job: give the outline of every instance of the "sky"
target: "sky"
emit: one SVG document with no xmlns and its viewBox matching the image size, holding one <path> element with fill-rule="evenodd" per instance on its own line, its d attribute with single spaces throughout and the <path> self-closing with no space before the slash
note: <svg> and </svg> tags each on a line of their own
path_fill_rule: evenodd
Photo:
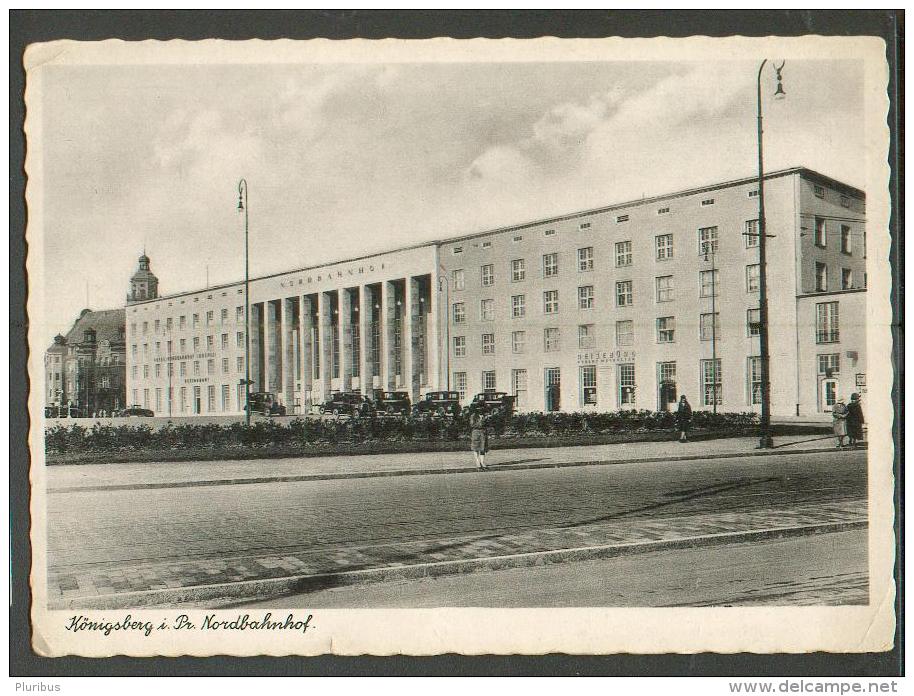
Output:
<svg viewBox="0 0 914 696">
<path fill-rule="evenodd" d="M 237 209 L 237 182 L 244 176 L 249 186 L 251 276 L 282 271 L 751 175 L 756 171 L 755 98 L 757 60 L 748 61 L 410 64 L 49 66 L 44 76 L 43 111 L 45 256 L 46 338 L 67 330 L 82 310 L 121 307 L 139 256 L 145 248 L 164 294 L 233 281 L 243 278 L 243 220 Z M 865 165 L 862 62 L 832 60 L 789 62 L 782 71 L 787 99 L 773 102 L 774 70 L 763 77 L 766 170 L 803 165 L 863 189 Z"/>
</svg>

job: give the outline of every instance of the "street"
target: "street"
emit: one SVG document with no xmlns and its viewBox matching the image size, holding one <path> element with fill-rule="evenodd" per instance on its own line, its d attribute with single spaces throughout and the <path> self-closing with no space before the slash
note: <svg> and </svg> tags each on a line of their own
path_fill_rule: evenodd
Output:
<svg viewBox="0 0 914 696">
<path fill-rule="evenodd" d="M 438 473 L 390 477 L 198 485 L 139 488 L 102 486 L 87 490 L 52 490 L 48 497 L 48 561 L 52 600 L 77 600 L 82 597 L 300 575 L 321 574 L 590 547 L 706 537 L 712 535 L 866 520 L 866 451 L 824 453 L 771 455 L 678 462 L 659 462 L 462 473 Z M 809 548 L 811 567 L 820 567 L 823 585 L 843 576 L 847 562 L 853 587 L 859 588 L 860 558 L 865 558 L 865 531 L 844 536 L 836 547 L 819 538 Z M 624 560 L 629 575 L 654 576 L 646 559 L 633 554 Z M 689 602 L 726 601 L 726 594 L 710 588 L 689 594 Z M 695 563 L 705 552 L 697 549 L 651 563 Z M 674 594 L 658 586 L 657 603 L 675 603 Z M 784 566 L 785 582 L 790 582 L 790 568 Z M 464 603 L 456 596 L 446 603 Z M 606 602 L 627 601 L 606 596 Z M 750 551 L 745 560 L 757 563 Z"/>
</svg>

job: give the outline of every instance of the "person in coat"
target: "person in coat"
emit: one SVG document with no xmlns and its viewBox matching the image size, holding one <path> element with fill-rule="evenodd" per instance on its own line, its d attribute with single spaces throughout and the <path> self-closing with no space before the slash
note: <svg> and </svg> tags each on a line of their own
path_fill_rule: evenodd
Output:
<svg viewBox="0 0 914 696">
<path fill-rule="evenodd" d="M 470 439 L 471 449 L 473 453 L 476 466 L 480 471 L 484 471 L 488 469 L 485 465 L 485 456 L 488 450 L 488 433 L 483 415 L 479 413 L 473 413 L 470 417 L 471 436 Z"/>
<path fill-rule="evenodd" d="M 850 446 L 856 446 L 858 442 L 864 440 L 863 431 L 864 418 L 859 394 L 853 393 L 847 406 L 847 416 L 846 420 L 847 426 L 847 433 Z"/>
<path fill-rule="evenodd" d="M 692 409 L 685 395 L 681 395 L 676 414 L 676 419 L 677 429 L 680 435 L 679 442 L 687 442 L 687 435 L 691 425 L 692 415 Z"/>
<path fill-rule="evenodd" d="M 833 431 L 837 442 L 836 447 L 840 448 L 844 447 L 844 439 L 847 435 L 847 422 L 848 408 L 844 402 L 843 398 L 839 398 L 833 406 L 832 412 L 833 422 Z"/>
</svg>

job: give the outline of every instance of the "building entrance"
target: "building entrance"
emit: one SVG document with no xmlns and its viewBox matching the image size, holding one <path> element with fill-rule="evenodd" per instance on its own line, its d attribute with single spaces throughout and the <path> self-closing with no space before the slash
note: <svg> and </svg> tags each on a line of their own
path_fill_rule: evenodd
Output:
<svg viewBox="0 0 914 696">
<path fill-rule="evenodd" d="M 659 407 L 661 411 L 671 411 L 671 404 L 675 404 L 677 400 L 677 392 L 676 383 L 673 381 L 662 381 L 659 386 Z"/>
<path fill-rule="evenodd" d="M 558 411 L 561 409 L 561 387 L 560 368 L 547 368 L 545 371 L 545 409 L 547 412 Z"/>
<path fill-rule="evenodd" d="M 832 408 L 837 400 L 838 384 L 836 379 L 827 378 L 820 381 L 820 410 L 826 412 L 831 412 Z"/>
</svg>

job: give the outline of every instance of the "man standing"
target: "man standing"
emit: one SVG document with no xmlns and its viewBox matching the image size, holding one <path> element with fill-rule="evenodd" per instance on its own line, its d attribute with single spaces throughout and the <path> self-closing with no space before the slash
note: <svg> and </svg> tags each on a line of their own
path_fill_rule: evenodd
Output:
<svg viewBox="0 0 914 696">
<path fill-rule="evenodd" d="M 855 446 L 859 441 L 863 440 L 863 429 L 864 419 L 859 394 L 853 392 L 850 402 L 847 406 L 847 429 L 850 446 Z"/>
</svg>

